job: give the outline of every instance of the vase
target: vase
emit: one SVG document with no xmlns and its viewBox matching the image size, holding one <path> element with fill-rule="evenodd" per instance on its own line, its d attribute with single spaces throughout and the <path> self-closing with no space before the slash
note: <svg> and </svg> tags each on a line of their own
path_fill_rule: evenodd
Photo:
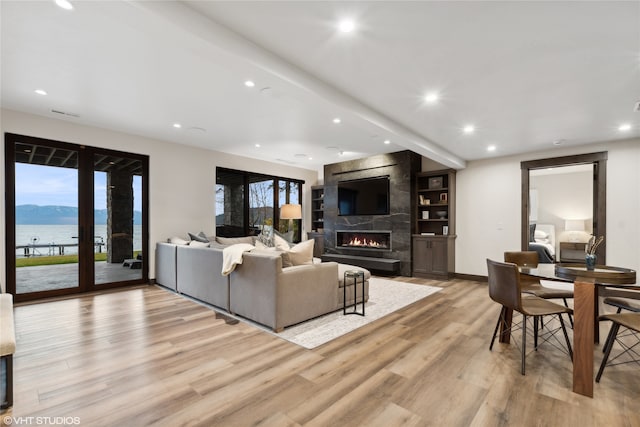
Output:
<svg viewBox="0 0 640 427">
<path fill-rule="evenodd" d="M 593 271 L 595 268 L 597 258 L 597 254 L 587 254 L 585 255 L 586 267 L 588 271 Z"/>
</svg>

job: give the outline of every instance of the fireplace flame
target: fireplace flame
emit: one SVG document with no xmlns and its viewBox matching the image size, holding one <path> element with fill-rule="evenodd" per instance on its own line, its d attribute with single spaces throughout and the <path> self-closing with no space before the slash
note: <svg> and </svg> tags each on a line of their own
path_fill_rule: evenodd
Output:
<svg viewBox="0 0 640 427">
<path fill-rule="evenodd" d="M 369 247 L 372 248 L 383 248 L 387 246 L 377 241 L 365 238 L 354 237 L 348 242 L 347 242 L 345 246 Z"/>
</svg>

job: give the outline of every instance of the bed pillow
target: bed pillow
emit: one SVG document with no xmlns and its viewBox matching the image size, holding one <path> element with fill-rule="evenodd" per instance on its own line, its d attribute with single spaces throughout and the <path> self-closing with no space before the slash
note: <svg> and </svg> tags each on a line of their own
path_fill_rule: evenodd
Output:
<svg viewBox="0 0 640 427">
<path fill-rule="evenodd" d="M 189 244 L 190 247 L 209 247 L 210 243 L 207 241 L 208 242 L 203 242 L 196 240 L 192 240 Z"/>
<path fill-rule="evenodd" d="M 311 239 L 297 244 L 294 246 L 287 252 L 291 263 L 294 267 L 296 265 L 313 264 L 313 252 L 315 240 Z"/>
<path fill-rule="evenodd" d="M 197 234 L 192 233 L 188 233 L 189 236 L 192 241 L 196 241 L 205 243 L 209 243 L 209 240 L 204 232 L 203 233 L 202 231 Z"/>
<path fill-rule="evenodd" d="M 549 234 L 541 230 L 535 230 L 534 235 L 535 240 L 542 239 L 548 239 L 549 235 Z"/>
<path fill-rule="evenodd" d="M 535 240 L 535 238 L 536 224 L 529 224 L 529 242 L 534 242 Z"/>
</svg>

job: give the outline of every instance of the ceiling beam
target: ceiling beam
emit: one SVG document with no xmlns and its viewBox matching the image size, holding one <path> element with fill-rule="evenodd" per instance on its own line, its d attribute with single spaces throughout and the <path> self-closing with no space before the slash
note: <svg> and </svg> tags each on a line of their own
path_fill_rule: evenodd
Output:
<svg viewBox="0 0 640 427">
<path fill-rule="evenodd" d="M 217 49 L 232 55 L 279 78 L 292 85 L 310 93 L 342 109 L 347 113 L 367 122 L 391 134 L 397 135 L 402 140 L 394 140 L 397 144 L 451 168 L 460 169 L 466 167 L 466 161 L 410 129 L 366 105 L 359 100 L 278 56 L 252 41 L 236 33 L 186 5 L 178 2 L 161 2 L 133 1 L 130 3 L 143 10 L 155 14 L 163 18 L 169 23 L 184 31 L 198 37 Z"/>
</svg>

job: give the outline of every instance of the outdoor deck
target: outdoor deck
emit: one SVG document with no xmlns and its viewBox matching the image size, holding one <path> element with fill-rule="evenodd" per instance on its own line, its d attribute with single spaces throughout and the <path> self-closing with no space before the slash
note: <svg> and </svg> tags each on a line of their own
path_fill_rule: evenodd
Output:
<svg viewBox="0 0 640 427">
<path fill-rule="evenodd" d="M 16 269 L 16 294 L 26 293 L 57 289 L 63 289 L 77 286 L 78 282 L 78 264 L 59 264 L 53 265 L 22 267 Z M 101 284 L 138 279 L 142 278 L 142 270 L 123 267 L 121 263 L 95 262 L 95 284 Z"/>
</svg>

